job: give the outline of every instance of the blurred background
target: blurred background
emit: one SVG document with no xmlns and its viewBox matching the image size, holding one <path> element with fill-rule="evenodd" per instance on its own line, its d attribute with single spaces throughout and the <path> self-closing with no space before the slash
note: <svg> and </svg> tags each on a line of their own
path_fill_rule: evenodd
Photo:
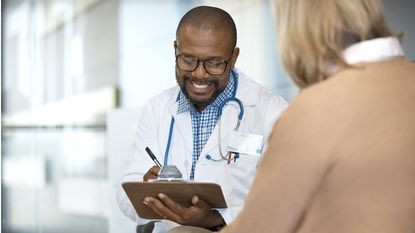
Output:
<svg viewBox="0 0 415 233">
<path fill-rule="evenodd" d="M 112 122 L 128 121 L 134 122 L 138 116 L 139 110 L 150 98 L 165 89 L 175 85 L 173 44 L 176 27 L 182 15 L 194 6 L 211 5 L 223 8 L 233 16 L 238 30 L 238 45 L 241 51 L 236 65 L 258 82 L 290 101 L 298 91 L 281 67 L 276 48 L 272 7 L 271 0 L 208 0 L 202 1 L 180 0 L 2 0 L 2 72 L 1 183 L 1 222 L 2 232 L 13 233 L 77 233 L 134 232 L 134 224 L 121 214 L 115 203 L 114 184 L 128 151 L 129 139 L 123 140 L 134 132 L 134 125 L 121 126 Z M 415 29 L 414 24 L 415 0 L 384 0 L 388 20 L 395 33 L 404 32 L 404 50 L 410 59 L 415 60 Z M 129 115 L 119 114 L 124 108 L 130 111 Z M 118 145 L 117 141 L 124 141 L 125 145 Z"/>
</svg>

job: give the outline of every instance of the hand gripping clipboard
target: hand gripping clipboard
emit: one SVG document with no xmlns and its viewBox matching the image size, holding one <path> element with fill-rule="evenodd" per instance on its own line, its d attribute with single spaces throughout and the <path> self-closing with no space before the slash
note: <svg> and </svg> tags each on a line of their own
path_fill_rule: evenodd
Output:
<svg viewBox="0 0 415 233">
<path fill-rule="evenodd" d="M 159 193 L 164 193 L 175 201 L 182 205 L 187 207 L 191 205 L 191 199 L 194 195 L 198 195 L 202 199 L 208 203 L 214 208 L 228 208 L 220 186 L 214 183 L 193 182 L 171 181 L 157 181 L 153 182 L 126 182 L 122 184 L 122 186 L 140 218 L 148 219 L 162 219 L 162 217 L 157 214 L 150 208 L 142 203 L 145 197 L 151 196 L 156 198 Z"/>
</svg>

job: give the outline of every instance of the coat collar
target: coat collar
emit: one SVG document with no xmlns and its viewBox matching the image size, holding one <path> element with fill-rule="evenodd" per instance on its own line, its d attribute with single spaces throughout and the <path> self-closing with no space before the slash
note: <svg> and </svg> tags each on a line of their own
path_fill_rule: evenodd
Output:
<svg viewBox="0 0 415 233">
<path fill-rule="evenodd" d="M 240 69 L 235 69 L 235 71 L 239 76 L 239 81 L 238 88 L 236 94 L 236 98 L 240 99 L 243 104 L 244 108 L 246 106 L 253 106 L 257 104 L 259 96 L 259 90 L 255 85 L 253 81 L 246 75 L 239 70 Z"/>
<path fill-rule="evenodd" d="M 364 41 L 356 43 L 346 48 L 343 52 L 343 57 L 348 64 L 351 65 L 359 63 L 377 62 L 387 60 L 404 55 L 403 51 L 398 38 L 394 37 L 383 37 L 385 38 L 380 38 L 369 40 Z M 336 65 L 329 68 L 327 72 L 329 76 L 339 71 L 340 67 Z"/>
<path fill-rule="evenodd" d="M 396 37 L 387 37 L 385 38 L 380 38 L 369 40 L 363 41 L 352 45 L 345 49 L 343 53 L 344 58 L 348 64 L 354 64 L 364 62 L 374 62 L 386 60 L 396 57 L 400 56 L 404 56 L 404 54 L 399 41 Z"/>
</svg>

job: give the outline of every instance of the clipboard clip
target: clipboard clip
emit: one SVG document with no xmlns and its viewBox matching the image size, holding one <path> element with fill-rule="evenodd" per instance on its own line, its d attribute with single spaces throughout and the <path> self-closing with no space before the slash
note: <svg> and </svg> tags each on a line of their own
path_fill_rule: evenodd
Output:
<svg viewBox="0 0 415 233">
<path fill-rule="evenodd" d="M 182 180 L 182 174 L 178 168 L 174 165 L 166 165 L 168 166 L 163 166 L 159 172 L 157 180 L 161 180 L 166 181 L 164 180 L 170 181 L 175 180 L 173 181 Z"/>
</svg>

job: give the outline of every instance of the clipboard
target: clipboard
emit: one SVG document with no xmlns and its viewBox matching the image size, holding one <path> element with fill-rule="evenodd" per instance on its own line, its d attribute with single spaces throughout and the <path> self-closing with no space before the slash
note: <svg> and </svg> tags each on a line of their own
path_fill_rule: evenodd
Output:
<svg viewBox="0 0 415 233">
<path fill-rule="evenodd" d="M 163 193 L 165 194 L 180 204 L 187 207 L 191 205 L 191 199 L 194 195 L 198 195 L 202 199 L 208 203 L 214 208 L 228 208 L 220 186 L 214 183 L 196 182 L 170 181 L 155 181 L 153 182 L 126 182 L 122 184 L 122 186 L 140 218 L 149 219 L 162 219 L 162 217 L 157 214 L 149 207 L 142 203 L 145 197 L 151 196 L 157 198 L 158 193 Z"/>
</svg>

